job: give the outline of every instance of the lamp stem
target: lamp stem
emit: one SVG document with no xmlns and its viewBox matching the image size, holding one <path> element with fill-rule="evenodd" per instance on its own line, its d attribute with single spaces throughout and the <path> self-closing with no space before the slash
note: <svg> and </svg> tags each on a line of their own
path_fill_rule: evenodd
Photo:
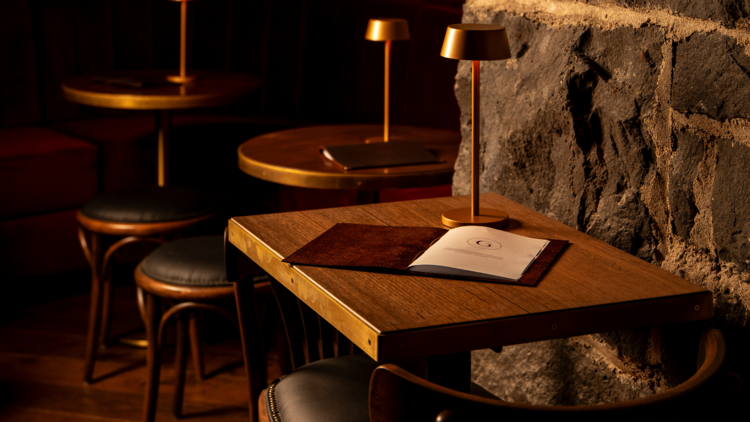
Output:
<svg viewBox="0 0 750 422">
<path fill-rule="evenodd" d="M 479 183 L 480 161 L 480 118 L 481 114 L 480 109 L 480 61 L 474 60 L 472 63 L 472 154 L 471 177 L 471 215 L 475 216 L 479 215 L 479 199 L 480 187 Z"/>
<path fill-rule="evenodd" d="M 180 57 L 180 77 L 183 81 L 186 76 L 186 42 L 187 33 L 186 29 L 187 23 L 187 1 L 181 1 L 181 24 Z"/>
<path fill-rule="evenodd" d="M 392 40 L 385 40 L 385 66 L 384 89 L 384 142 L 389 142 L 389 82 L 391 46 Z"/>
</svg>

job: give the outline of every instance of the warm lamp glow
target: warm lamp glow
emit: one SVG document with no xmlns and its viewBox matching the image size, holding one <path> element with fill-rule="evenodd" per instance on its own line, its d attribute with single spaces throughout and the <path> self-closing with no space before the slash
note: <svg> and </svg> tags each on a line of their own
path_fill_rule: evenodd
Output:
<svg viewBox="0 0 750 422">
<path fill-rule="evenodd" d="M 480 124 L 480 60 L 503 60 L 511 57 L 507 33 L 504 27 L 495 25 L 475 24 L 454 24 L 447 27 L 441 54 L 444 57 L 461 60 L 472 60 L 472 137 L 471 194 L 471 207 L 454 209 L 444 212 L 442 216 L 442 224 L 451 227 L 457 227 L 467 225 L 478 225 L 499 228 L 507 226 L 509 222 L 509 215 L 503 211 L 486 208 L 480 208 L 479 203 L 480 188 L 479 184 Z"/>
<path fill-rule="evenodd" d="M 365 36 L 365 39 L 372 41 L 385 41 L 385 62 L 384 85 L 384 128 L 383 141 L 387 143 L 390 139 L 389 120 L 389 93 L 391 42 L 395 40 L 406 40 L 410 39 L 410 35 L 407 20 L 398 18 L 380 18 L 369 20 Z M 367 142 L 375 141 L 379 141 L 379 139 L 368 139 Z"/>
<path fill-rule="evenodd" d="M 410 39 L 409 27 L 407 22 L 405 19 L 395 18 L 379 18 L 369 20 L 365 36 L 365 39 L 372 41 L 383 41 L 406 40 Z"/>
<path fill-rule="evenodd" d="M 507 33 L 504 27 L 495 25 L 473 24 L 455 24 L 448 26 L 440 55 L 447 58 L 462 60 L 500 60 L 507 59 L 511 57 Z"/>
</svg>

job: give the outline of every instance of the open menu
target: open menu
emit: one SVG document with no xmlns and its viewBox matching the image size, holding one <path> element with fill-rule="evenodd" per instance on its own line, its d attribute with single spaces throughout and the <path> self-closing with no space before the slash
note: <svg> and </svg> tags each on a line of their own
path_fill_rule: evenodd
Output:
<svg viewBox="0 0 750 422">
<path fill-rule="evenodd" d="M 452 275 L 518 281 L 550 242 L 548 240 L 531 238 L 517 235 L 500 230 L 476 226 L 464 226 L 450 230 L 423 253 L 408 267 L 409 271 L 424 273 Z"/>
<path fill-rule="evenodd" d="M 419 275 L 433 277 L 483 281 L 534 286 L 567 244 L 565 240 L 534 239 L 491 228 L 471 226 L 449 230 L 433 227 L 400 227 L 339 223 L 305 245 L 282 261 L 290 264 L 349 269 L 361 271 Z"/>
</svg>

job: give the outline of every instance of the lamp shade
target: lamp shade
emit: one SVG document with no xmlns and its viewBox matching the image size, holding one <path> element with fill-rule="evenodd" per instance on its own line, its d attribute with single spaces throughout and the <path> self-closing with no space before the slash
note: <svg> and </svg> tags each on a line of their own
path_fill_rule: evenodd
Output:
<svg viewBox="0 0 750 422">
<path fill-rule="evenodd" d="M 448 58 L 462 60 L 501 60 L 511 58 L 507 32 L 503 26 L 483 24 L 453 24 L 448 26 L 441 52 L 441 56 Z"/>
<path fill-rule="evenodd" d="M 380 18 L 369 20 L 365 36 L 366 39 L 372 41 L 382 41 L 405 40 L 411 39 L 410 38 L 408 23 L 405 19 L 395 18 Z"/>
</svg>

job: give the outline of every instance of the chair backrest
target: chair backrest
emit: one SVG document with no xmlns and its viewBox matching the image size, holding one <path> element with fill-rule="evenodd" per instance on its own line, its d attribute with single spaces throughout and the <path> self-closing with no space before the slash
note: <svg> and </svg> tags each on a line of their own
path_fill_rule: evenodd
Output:
<svg viewBox="0 0 750 422">
<path fill-rule="evenodd" d="M 308 306 L 275 279 L 269 278 L 279 306 L 290 350 L 292 370 L 300 367 L 308 363 L 323 359 L 340 356 L 350 355 L 359 349 Z"/>
<path fill-rule="evenodd" d="M 410 373 L 397 366 L 388 364 L 378 367 L 372 375 L 370 387 L 370 422 L 403 422 L 437 421 L 441 422 L 513 420 L 532 420 L 534 416 L 545 417 L 555 421 L 568 420 L 610 421 L 615 420 L 680 420 L 681 416 L 688 420 L 694 420 L 714 413 L 718 405 L 713 395 L 718 393 L 715 383 L 717 373 L 721 368 L 725 355 L 725 345 L 721 332 L 715 329 L 707 329 L 701 338 L 697 372 L 686 381 L 671 389 L 648 397 L 616 403 L 580 406 L 544 406 L 512 403 L 484 398 L 448 389 L 429 382 Z"/>
</svg>

